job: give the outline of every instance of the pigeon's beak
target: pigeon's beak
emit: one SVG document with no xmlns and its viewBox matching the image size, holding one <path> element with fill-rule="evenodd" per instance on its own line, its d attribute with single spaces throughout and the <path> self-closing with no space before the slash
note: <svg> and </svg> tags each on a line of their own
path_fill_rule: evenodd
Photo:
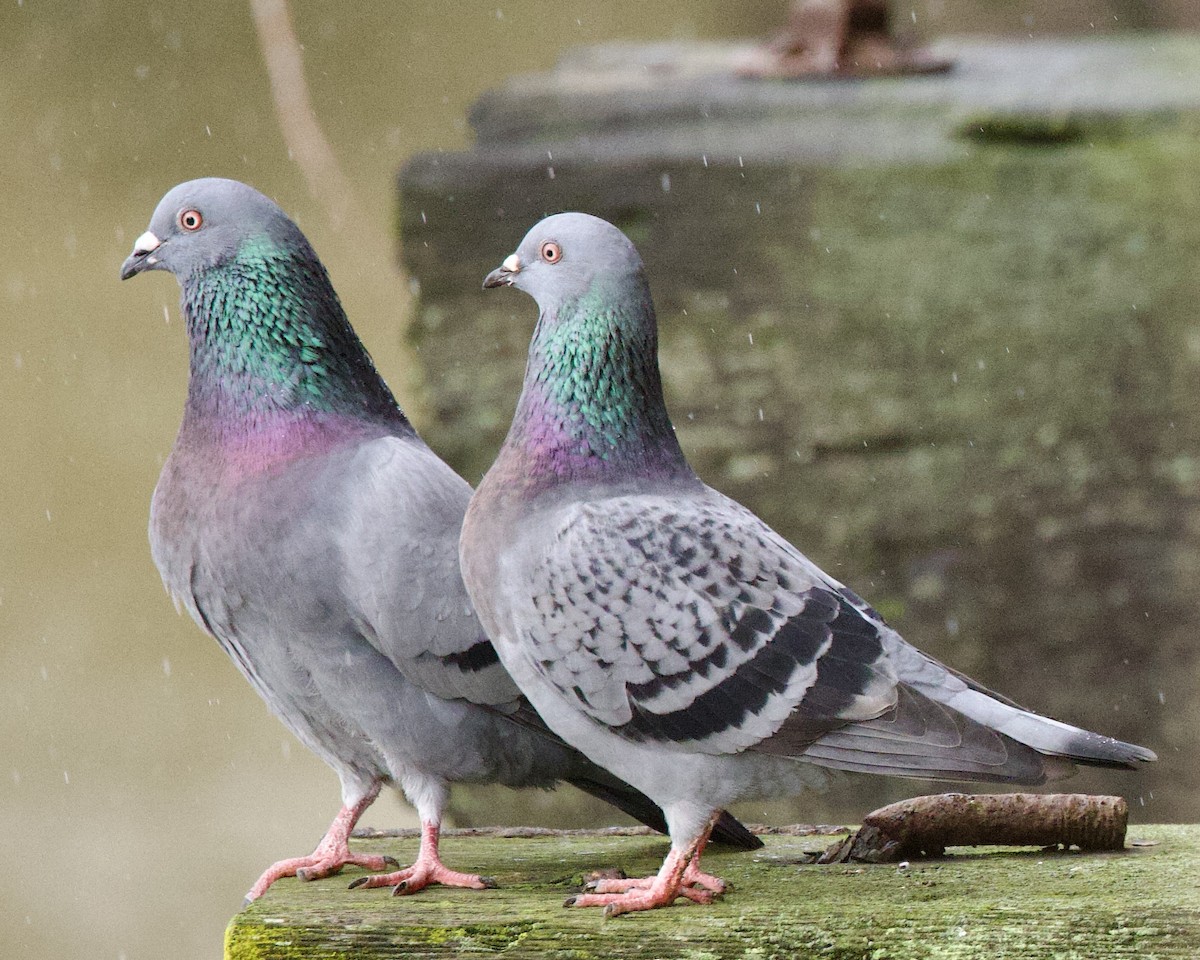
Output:
<svg viewBox="0 0 1200 960">
<path fill-rule="evenodd" d="M 487 275 L 482 283 L 485 289 L 513 285 L 515 276 L 521 272 L 521 263 L 517 254 L 513 253 L 503 261 L 502 265 Z"/>
<path fill-rule="evenodd" d="M 154 233 L 147 231 L 135 240 L 132 254 L 121 264 L 120 279 L 126 280 L 148 269 L 154 268 L 160 261 L 152 254 L 161 246 L 161 242 Z"/>
</svg>

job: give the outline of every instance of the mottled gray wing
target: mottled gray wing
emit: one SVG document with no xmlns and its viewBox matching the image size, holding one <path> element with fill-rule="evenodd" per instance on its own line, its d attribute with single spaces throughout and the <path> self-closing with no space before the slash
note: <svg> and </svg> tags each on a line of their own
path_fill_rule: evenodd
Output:
<svg viewBox="0 0 1200 960">
<path fill-rule="evenodd" d="M 591 718 L 630 739 L 669 741 L 704 753 L 740 752 L 769 738 L 787 721 L 791 737 L 811 742 L 828 730 L 886 713 L 896 702 L 896 679 L 885 654 L 877 625 L 855 608 L 856 598 L 828 577 L 745 508 L 712 490 L 691 500 L 638 494 L 573 505 L 553 514 L 553 530 L 534 531 L 508 552 L 523 593 L 514 621 L 538 670 L 568 699 Z"/>
<path fill-rule="evenodd" d="M 462 521 L 471 493 L 470 486 L 418 439 L 387 437 L 362 445 L 345 468 L 337 535 L 347 581 L 343 590 L 356 610 L 357 628 L 413 682 L 439 697 L 500 706 L 515 703 L 521 694 L 501 665 L 472 608 L 459 571 L 458 544 Z"/>
</svg>

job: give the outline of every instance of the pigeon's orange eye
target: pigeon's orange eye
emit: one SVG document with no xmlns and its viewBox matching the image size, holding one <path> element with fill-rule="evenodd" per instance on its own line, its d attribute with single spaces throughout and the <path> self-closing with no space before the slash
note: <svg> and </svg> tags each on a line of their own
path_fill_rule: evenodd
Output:
<svg viewBox="0 0 1200 960">
<path fill-rule="evenodd" d="M 546 241 L 541 246 L 539 252 L 542 259 L 546 262 L 552 264 L 557 262 L 561 259 L 562 253 L 560 245 L 553 241 Z"/>
<path fill-rule="evenodd" d="M 194 231 L 199 229 L 203 222 L 203 218 L 200 212 L 194 209 L 188 209 L 183 211 L 179 215 L 179 223 L 182 228 L 189 231 Z"/>
</svg>

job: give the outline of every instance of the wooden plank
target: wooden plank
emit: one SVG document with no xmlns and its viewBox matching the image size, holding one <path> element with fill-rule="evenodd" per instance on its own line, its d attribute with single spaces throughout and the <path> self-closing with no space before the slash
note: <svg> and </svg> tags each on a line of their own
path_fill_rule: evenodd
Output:
<svg viewBox="0 0 1200 960">
<path fill-rule="evenodd" d="M 441 847 L 449 866 L 495 875 L 501 887 L 481 892 L 433 888 L 410 897 L 394 898 L 386 890 L 350 891 L 346 886 L 360 871 L 312 884 L 285 879 L 234 918 L 227 931 L 226 955 L 229 960 L 288 960 L 502 955 L 507 958 L 756 958 L 872 958 L 876 960 L 983 957 L 1045 960 L 1196 957 L 1200 952 L 1200 826 L 1131 827 L 1130 842 L 1157 841 L 1109 855 L 989 849 L 904 865 L 818 867 L 799 863 L 806 852 L 822 849 L 830 838 L 771 836 L 756 854 L 712 851 L 705 866 L 730 882 L 733 889 L 710 908 L 682 902 L 672 909 L 606 920 L 594 909 L 564 909 L 560 903 L 578 888 L 585 871 L 616 866 L 632 874 L 655 870 L 666 848 L 663 838 L 595 835 L 527 838 L 448 837 Z M 415 839 L 356 840 L 358 848 L 387 853 L 406 863 L 416 852 Z"/>
</svg>

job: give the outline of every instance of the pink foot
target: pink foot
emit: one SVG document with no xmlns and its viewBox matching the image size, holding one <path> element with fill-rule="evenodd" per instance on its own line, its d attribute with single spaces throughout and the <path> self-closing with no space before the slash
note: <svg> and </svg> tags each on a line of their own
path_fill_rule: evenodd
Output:
<svg viewBox="0 0 1200 960">
<path fill-rule="evenodd" d="M 699 870 L 699 862 L 700 858 L 698 853 L 685 870 L 683 881 L 685 885 L 696 886 L 717 894 L 724 894 L 727 889 L 727 884 L 723 879 Z"/>
<path fill-rule="evenodd" d="M 388 886 L 393 887 L 393 896 L 399 896 L 414 893 L 432 884 L 477 889 L 496 888 L 496 883 L 493 878 L 457 872 L 448 869 L 439 860 L 425 861 L 417 860 L 412 866 L 395 872 L 358 878 L 350 884 L 350 889 L 365 889 Z"/>
<path fill-rule="evenodd" d="M 358 866 L 370 871 L 379 871 L 398 864 L 395 859 L 387 856 L 353 854 L 346 846 L 341 850 L 318 850 L 308 856 L 287 859 L 276 862 L 265 871 L 244 898 L 249 903 L 261 897 L 272 884 L 280 878 L 294 876 L 303 881 L 321 879 L 337 874 L 346 865 Z"/>
<path fill-rule="evenodd" d="M 644 890 L 652 887 L 658 875 L 636 878 L 602 879 L 589 882 L 584 887 L 585 891 L 599 894 L 622 893 L 632 890 Z M 681 895 L 686 896 L 686 888 L 697 887 L 714 894 L 724 894 L 728 886 L 722 879 L 701 871 L 698 866 L 699 854 L 688 865 L 684 872 L 681 883 Z"/>
<path fill-rule="evenodd" d="M 650 882 L 643 886 L 634 886 L 623 892 L 597 893 L 584 893 L 566 900 L 563 906 L 603 906 L 605 917 L 613 917 L 625 913 L 648 910 L 671 905 L 676 899 L 682 896 L 696 903 L 709 904 L 714 901 L 714 893 L 710 890 L 684 885 L 681 878 L 663 878 L 661 873 L 655 877 L 641 878 Z M 615 881 L 602 881 L 602 883 L 610 883 Z"/>
<path fill-rule="evenodd" d="M 378 795 L 378 786 L 351 807 L 343 807 L 312 854 L 302 857 L 285 859 L 272 864 L 258 879 L 244 898 L 247 904 L 261 897 L 272 884 L 280 878 L 294 876 L 303 881 L 319 879 L 336 874 L 347 864 L 359 866 L 374 871 L 385 869 L 390 865 L 399 865 L 392 857 L 375 855 L 355 854 L 350 851 L 348 841 L 350 833 L 360 816 Z"/>
<path fill-rule="evenodd" d="M 679 896 L 701 904 L 712 903 L 716 895 L 725 892 L 725 881 L 699 870 L 700 857 L 716 818 L 715 813 L 706 828 L 687 848 L 672 847 L 658 873 L 652 877 L 595 881 L 587 885 L 584 893 L 567 899 L 563 906 L 603 906 L 605 918 L 631 912 L 648 910 L 671 905 Z"/>
<path fill-rule="evenodd" d="M 350 884 L 350 889 L 365 889 L 388 886 L 393 887 L 393 896 L 399 896 L 414 893 L 432 884 L 475 889 L 495 888 L 497 884 L 493 878 L 449 870 L 441 861 L 438 852 L 439 824 L 423 823 L 421 845 L 417 860 L 408 868 L 386 874 L 378 874 L 357 879 Z"/>
</svg>

